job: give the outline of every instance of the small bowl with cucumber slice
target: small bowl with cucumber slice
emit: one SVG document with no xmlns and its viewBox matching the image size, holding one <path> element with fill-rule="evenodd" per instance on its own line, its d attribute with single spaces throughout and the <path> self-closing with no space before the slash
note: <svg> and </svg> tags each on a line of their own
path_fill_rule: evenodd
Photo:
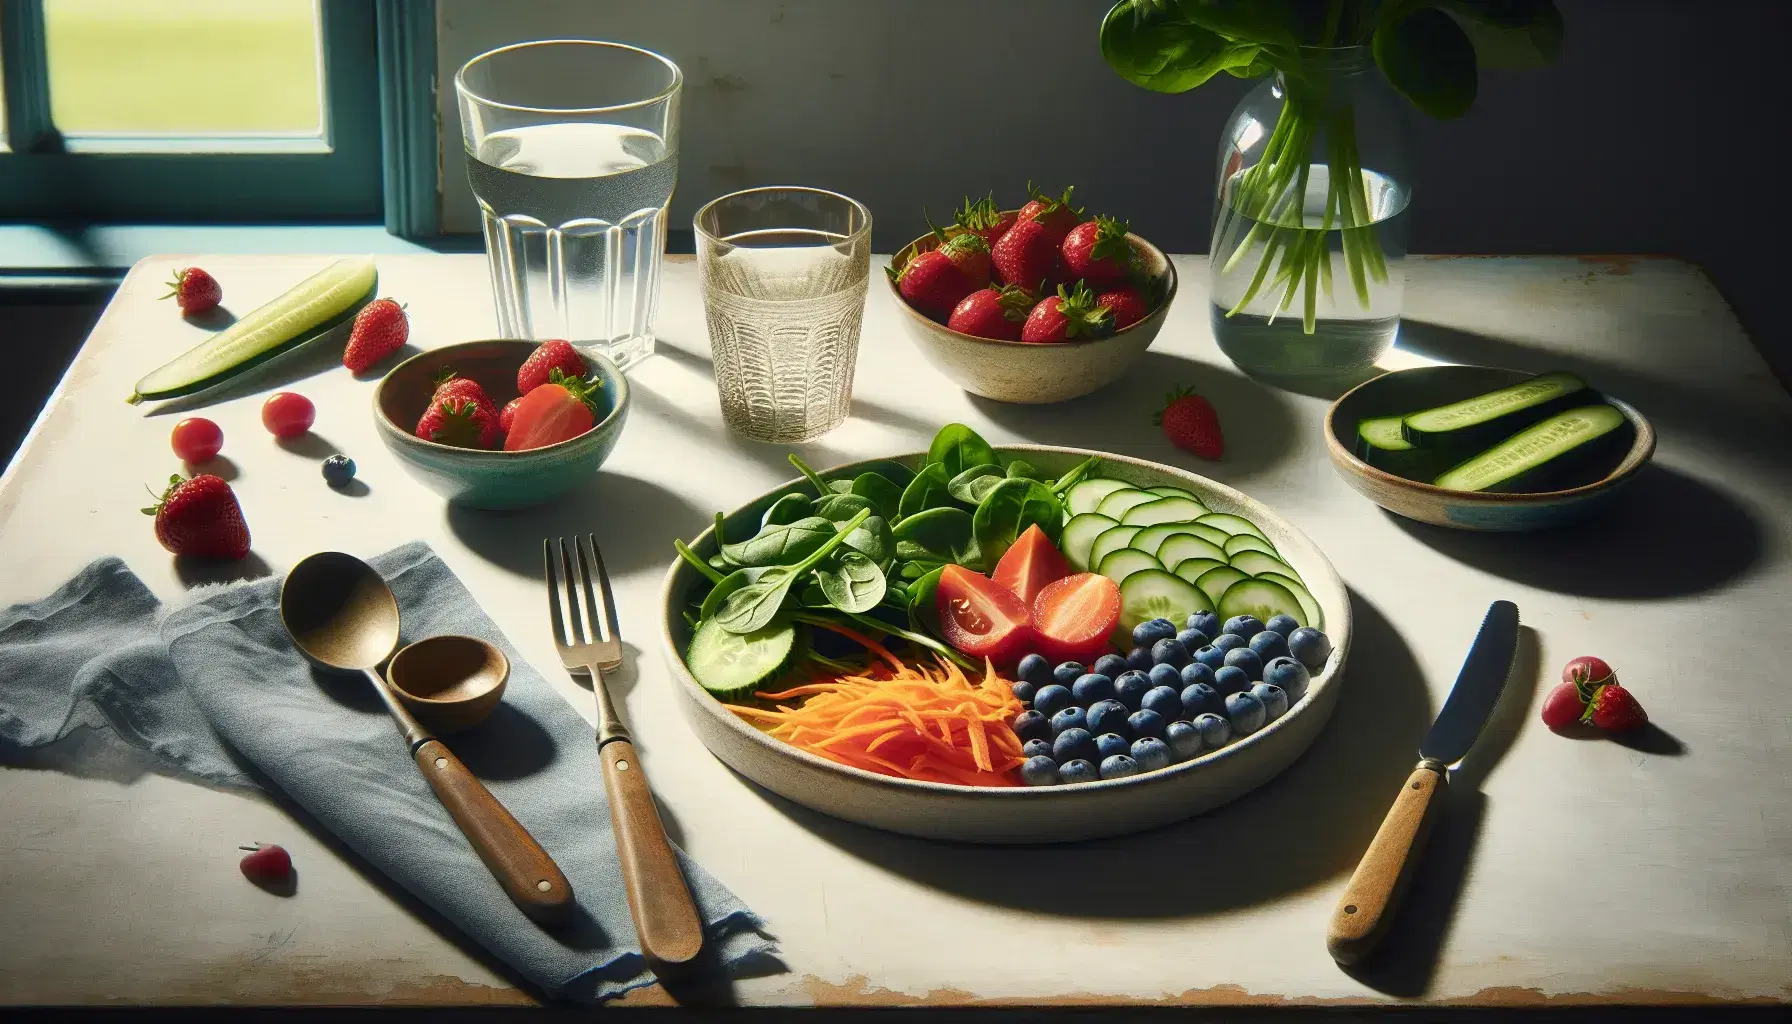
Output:
<svg viewBox="0 0 1792 1024">
<path fill-rule="evenodd" d="M 1439 365 L 1393 371 L 1363 383 L 1337 400 L 1326 415 L 1326 444 L 1335 467 L 1351 486 L 1387 511 L 1425 523 L 1472 531 L 1511 532 L 1556 527 L 1598 512 L 1654 453 L 1655 435 L 1650 423 L 1632 406 L 1599 392 L 1571 372 L 1531 374 L 1516 370 L 1468 365 Z"/>
</svg>

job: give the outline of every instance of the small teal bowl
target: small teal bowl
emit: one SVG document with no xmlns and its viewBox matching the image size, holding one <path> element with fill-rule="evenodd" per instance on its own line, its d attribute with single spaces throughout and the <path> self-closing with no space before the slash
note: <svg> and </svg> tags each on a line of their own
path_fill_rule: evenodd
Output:
<svg viewBox="0 0 1792 1024">
<path fill-rule="evenodd" d="M 402 362 L 383 378 L 374 394 L 374 418 L 381 439 L 415 478 L 453 503 L 478 509 L 512 509 L 534 505 L 557 497 L 582 482 L 602 465 L 620 437 L 629 407 L 629 385 L 618 367 L 606 357 L 587 348 L 580 351 L 601 381 L 598 423 L 584 434 L 554 445 L 521 452 L 492 451 L 454 447 L 416 437 L 411 431 L 426 409 L 438 376 L 446 367 L 479 383 L 499 408 L 517 396 L 516 372 L 538 343 L 519 340 L 490 340 L 461 343 L 423 352 Z"/>
</svg>

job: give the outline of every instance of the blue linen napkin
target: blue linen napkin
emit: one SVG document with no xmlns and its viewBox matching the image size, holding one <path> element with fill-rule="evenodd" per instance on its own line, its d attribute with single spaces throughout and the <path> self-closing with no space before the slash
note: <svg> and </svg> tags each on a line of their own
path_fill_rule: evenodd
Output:
<svg viewBox="0 0 1792 1024">
<path fill-rule="evenodd" d="M 402 611 L 404 640 L 455 632 L 498 644 L 511 661 L 512 675 L 501 705 L 481 727 L 447 737 L 450 746 L 556 860 L 570 881 L 580 911 L 573 923 L 549 932 L 530 922 L 509 900 L 431 792 L 365 679 L 313 670 L 293 648 L 278 618 L 278 578 L 204 591 L 191 603 L 168 612 L 118 558 L 97 560 L 44 600 L 0 611 L 0 745 L 28 748 L 51 743 L 84 726 L 110 733 L 185 772 L 220 785 L 256 788 L 261 780 L 278 788 L 363 858 L 554 998 L 603 1000 L 653 981 L 639 952 L 621 881 L 592 728 L 515 652 L 452 572 L 424 543 L 412 543 L 369 560 L 392 587 Z M 732 893 L 680 852 L 716 960 L 730 968 L 772 954 L 760 921 Z"/>
</svg>

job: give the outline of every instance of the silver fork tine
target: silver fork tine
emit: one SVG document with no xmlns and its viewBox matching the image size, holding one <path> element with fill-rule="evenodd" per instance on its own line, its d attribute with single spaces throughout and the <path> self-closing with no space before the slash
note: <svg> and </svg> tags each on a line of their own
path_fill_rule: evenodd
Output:
<svg viewBox="0 0 1792 1024">
<path fill-rule="evenodd" d="M 565 586 L 565 596 L 568 608 L 570 643 L 579 644 L 588 642 L 586 628 L 591 624 L 588 616 L 583 617 L 571 558 L 563 539 L 556 538 L 556 545 L 561 559 Z"/>
<path fill-rule="evenodd" d="M 617 609 L 617 603 L 614 598 L 609 578 L 601 556 L 601 552 L 595 543 L 594 535 L 586 534 L 586 541 L 591 550 L 595 564 L 601 589 L 605 616 L 608 631 L 607 640 L 620 643 L 620 630 Z"/>
<path fill-rule="evenodd" d="M 602 633 L 601 612 L 603 606 L 593 589 L 591 565 L 586 553 L 586 545 L 581 544 L 579 536 L 575 535 L 570 539 L 578 561 L 579 579 L 585 603 L 586 620 L 593 643 L 601 642 L 605 639 Z"/>
<path fill-rule="evenodd" d="M 549 604 L 551 625 L 556 643 L 564 647 L 570 644 L 566 631 L 558 594 L 559 588 L 555 567 L 554 548 L 556 542 L 552 539 L 544 539 L 543 546 L 546 587 Z"/>
</svg>

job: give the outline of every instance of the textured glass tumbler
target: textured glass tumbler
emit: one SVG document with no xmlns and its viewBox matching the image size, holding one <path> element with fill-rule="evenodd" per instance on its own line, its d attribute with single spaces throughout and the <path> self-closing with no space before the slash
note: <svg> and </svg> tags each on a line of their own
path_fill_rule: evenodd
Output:
<svg viewBox="0 0 1792 1024">
<path fill-rule="evenodd" d="M 714 200 L 696 213 L 694 227 L 714 369 L 723 417 L 731 428 L 752 439 L 771 442 L 799 442 L 813 439 L 840 425 L 848 417 L 869 273 L 871 216 L 863 205 L 837 193 L 798 187 L 768 187 L 734 193 Z"/>
<path fill-rule="evenodd" d="M 510 45 L 473 58 L 455 76 L 470 185 L 479 205 L 500 330 L 503 337 L 533 339 L 562 338 L 599 349 L 624 368 L 652 353 L 665 241 L 666 211 L 677 179 L 680 70 L 653 52 L 614 43 L 578 40 L 551 40 Z"/>
</svg>

